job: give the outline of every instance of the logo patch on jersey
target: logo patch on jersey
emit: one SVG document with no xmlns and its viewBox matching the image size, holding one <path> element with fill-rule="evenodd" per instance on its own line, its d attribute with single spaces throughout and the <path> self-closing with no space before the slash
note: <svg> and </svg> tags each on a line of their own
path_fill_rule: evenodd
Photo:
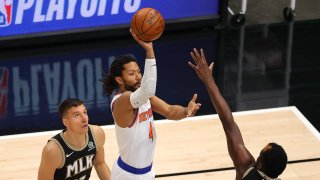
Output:
<svg viewBox="0 0 320 180">
<path fill-rule="evenodd" d="M 75 151 L 72 152 L 68 154 L 66 154 L 66 156 L 67 158 L 71 156 L 74 152 Z"/>
<path fill-rule="evenodd" d="M 11 24 L 12 18 L 12 10 L 13 0 L 0 0 L 0 27 L 5 27 Z"/>
<path fill-rule="evenodd" d="M 91 140 L 88 144 L 88 149 L 89 147 L 88 151 L 90 151 L 95 148 L 94 144 Z"/>
</svg>

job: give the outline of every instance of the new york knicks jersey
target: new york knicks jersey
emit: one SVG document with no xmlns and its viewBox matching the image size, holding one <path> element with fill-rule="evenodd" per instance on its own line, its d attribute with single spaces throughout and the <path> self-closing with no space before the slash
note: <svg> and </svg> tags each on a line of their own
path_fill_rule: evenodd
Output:
<svg viewBox="0 0 320 180">
<path fill-rule="evenodd" d="M 130 126 L 125 128 L 119 127 L 115 121 L 115 129 L 119 151 L 120 156 L 123 161 L 127 164 L 133 167 L 138 168 L 143 168 L 149 166 L 153 162 L 154 153 L 156 142 L 156 134 L 154 124 L 154 120 L 150 101 L 149 99 L 146 103 L 139 107 L 137 112 Z M 113 103 L 122 95 L 117 93 L 113 98 L 110 106 L 112 112 Z"/>
<path fill-rule="evenodd" d="M 71 146 L 66 140 L 63 135 L 63 133 L 65 130 L 51 138 L 49 141 L 53 141 L 57 143 L 61 149 L 63 156 L 63 163 L 60 168 L 55 170 L 54 178 L 55 180 L 68 179 L 75 179 L 88 180 L 90 176 L 94 161 L 96 153 L 96 144 L 94 135 L 89 125 L 88 132 L 86 135 L 86 141 L 85 145 L 81 148 L 76 148 Z M 56 157 L 59 158 L 61 157 Z"/>
</svg>

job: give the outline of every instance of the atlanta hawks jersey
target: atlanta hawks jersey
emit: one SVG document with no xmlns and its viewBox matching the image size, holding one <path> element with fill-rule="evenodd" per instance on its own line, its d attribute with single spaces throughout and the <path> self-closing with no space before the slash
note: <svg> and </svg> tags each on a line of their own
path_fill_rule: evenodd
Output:
<svg viewBox="0 0 320 180">
<path fill-rule="evenodd" d="M 63 133 L 65 130 L 51 138 L 49 141 L 53 141 L 58 144 L 62 151 L 64 161 L 61 167 L 55 171 L 54 180 L 69 179 L 78 179 L 85 180 L 89 179 L 93 165 L 96 153 L 96 144 L 94 135 L 89 125 L 88 132 L 86 135 L 86 141 L 85 145 L 81 148 L 76 148 L 71 146 L 66 140 L 63 135 Z"/>
<path fill-rule="evenodd" d="M 144 168 L 151 165 L 153 160 L 154 155 L 154 151 L 156 143 L 156 133 L 154 125 L 154 120 L 150 102 L 150 99 L 146 103 L 139 107 L 137 112 L 130 126 L 125 128 L 119 127 L 115 121 L 115 129 L 117 141 L 119 149 L 119 153 L 122 161 L 131 166 L 137 168 Z M 111 104 L 111 112 L 113 107 L 113 103 L 122 95 L 118 94 L 113 97 Z"/>
</svg>

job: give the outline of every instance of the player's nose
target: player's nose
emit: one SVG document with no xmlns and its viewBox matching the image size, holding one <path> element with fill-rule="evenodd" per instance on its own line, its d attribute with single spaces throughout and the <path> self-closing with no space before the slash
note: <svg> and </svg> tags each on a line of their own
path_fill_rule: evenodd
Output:
<svg viewBox="0 0 320 180">
<path fill-rule="evenodd" d="M 88 116 L 85 114 L 83 114 L 82 117 L 82 122 L 88 122 Z"/>
<path fill-rule="evenodd" d="M 139 73 L 137 73 L 136 78 L 137 81 L 140 81 L 142 79 L 142 75 Z"/>
</svg>

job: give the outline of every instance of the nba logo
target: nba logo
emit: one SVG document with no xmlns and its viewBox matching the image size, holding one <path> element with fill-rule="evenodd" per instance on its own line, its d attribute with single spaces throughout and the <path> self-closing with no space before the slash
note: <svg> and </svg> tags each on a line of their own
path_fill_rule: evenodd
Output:
<svg viewBox="0 0 320 180">
<path fill-rule="evenodd" d="M 13 0 L 0 0 L 0 27 L 4 27 L 10 25 L 12 20 L 12 5 Z"/>
<path fill-rule="evenodd" d="M 8 88 L 9 72 L 8 68 L 4 67 L 0 67 L 0 117 L 4 117 L 6 115 L 7 109 L 7 96 Z"/>
</svg>

